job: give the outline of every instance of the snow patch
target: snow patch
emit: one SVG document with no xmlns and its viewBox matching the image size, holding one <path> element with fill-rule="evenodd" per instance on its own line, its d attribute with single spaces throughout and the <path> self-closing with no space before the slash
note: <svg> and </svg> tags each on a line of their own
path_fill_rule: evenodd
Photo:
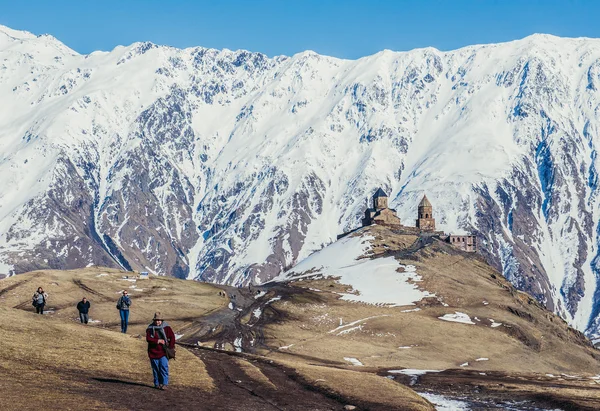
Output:
<svg viewBox="0 0 600 411">
<path fill-rule="evenodd" d="M 453 314 L 445 314 L 444 316 L 438 317 L 440 319 L 445 321 L 462 323 L 465 324 L 475 324 L 467 314 L 460 312 L 456 312 Z"/>
<path fill-rule="evenodd" d="M 471 409 L 467 402 L 451 399 L 447 397 L 437 394 L 419 392 L 418 394 L 432 403 L 435 407 L 436 411 L 468 411 Z"/>
<path fill-rule="evenodd" d="M 498 327 L 502 325 L 502 323 L 496 322 L 492 319 L 490 318 L 489 320 L 491 324 L 491 327 L 494 328 Z"/>
<path fill-rule="evenodd" d="M 243 341 L 241 336 L 236 338 L 233 344 L 234 347 L 236 352 L 242 352 L 242 343 Z"/>
<path fill-rule="evenodd" d="M 344 357 L 344 360 L 351 363 L 352 365 L 357 366 L 364 366 L 364 364 L 362 362 L 355 358 L 351 357 Z"/>
<path fill-rule="evenodd" d="M 398 370 L 388 370 L 388 373 L 395 374 L 400 374 L 412 376 L 420 376 L 424 375 L 428 373 L 438 373 L 444 371 L 442 370 L 437 370 L 417 369 L 402 369 Z"/>
<path fill-rule="evenodd" d="M 434 296 L 434 294 L 419 289 L 415 283 L 421 281 L 421 277 L 417 274 L 414 265 L 401 265 L 394 257 L 376 258 L 361 258 L 369 253 L 371 246 L 370 242 L 373 238 L 369 236 L 348 236 L 311 255 L 289 271 L 277 277 L 276 281 L 298 280 L 313 277 L 323 277 L 336 278 L 339 283 L 351 286 L 353 291 L 349 293 L 340 293 L 343 300 L 379 305 L 390 307 L 412 305 L 426 297 Z"/>
</svg>

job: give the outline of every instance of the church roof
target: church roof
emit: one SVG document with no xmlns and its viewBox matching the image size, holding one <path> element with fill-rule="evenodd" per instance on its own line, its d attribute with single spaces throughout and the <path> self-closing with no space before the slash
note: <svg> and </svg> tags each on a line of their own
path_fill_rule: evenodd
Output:
<svg viewBox="0 0 600 411">
<path fill-rule="evenodd" d="M 380 188 L 378 188 L 378 189 L 373 196 L 373 198 L 386 197 L 388 197 L 386 193 Z"/>
<path fill-rule="evenodd" d="M 432 207 L 432 205 L 428 199 L 427 199 L 426 195 L 424 195 L 420 203 L 419 202 L 419 207 Z"/>
</svg>

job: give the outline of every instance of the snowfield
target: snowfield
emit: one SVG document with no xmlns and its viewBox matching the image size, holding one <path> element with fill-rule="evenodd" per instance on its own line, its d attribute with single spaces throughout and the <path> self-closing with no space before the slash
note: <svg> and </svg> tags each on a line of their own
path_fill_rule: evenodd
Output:
<svg viewBox="0 0 600 411">
<path fill-rule="evenodd" d="M 415 267 L 410 265 L 401 265 L 394 257 L 376 258 L 360 258 L 367 256 L 371 248 L 369 236 L 347 236 L 310 256 L 289 271 L 277 277 L 276 281 L 300 280 L 304 278 L 317 277 L 336 278 L 339 283 L 351 286 L 353 293 L 340 293 L 343 300 L 393 307 L 412 305 L 426 297 L 435 295 L 418 288 L 418 282 L 422 279 L 416 272 Z"/>
</svg>

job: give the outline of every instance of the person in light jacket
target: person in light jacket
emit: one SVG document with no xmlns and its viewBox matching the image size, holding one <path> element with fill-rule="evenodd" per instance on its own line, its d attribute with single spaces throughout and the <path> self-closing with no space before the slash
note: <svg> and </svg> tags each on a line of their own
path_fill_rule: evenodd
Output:
<svg viewBox="0 0 600 411">
<path fill-rule="evenodd" d="M 80 318 L 80 322 L 83 324 L 88 324 L 89 318 L 89 313 L 90 305 L 91 305 L 89 301 L 87 301 L 86 297 L 82 297 L 84 298 L 77 304 L 77 308 L 79 313 Z"/>
<path fill-rule="evenodd" d="M 119 299 L 116 306 L 120 313 L 121 323 L 121 332 L 126 333 L 127 331 L 129 315 L 129 309 L 131 304 L 131 300 L 128 294 L 128 290 L 124 290 L 121 297 Z"/>
<path fill-rule="evenodd" d="M 39 314 L 43 315 L 44 307 L 46 303 L 48 298 L 48 294 L 44 292 L 43 288 L 39 287 L 32 297 L 32 302 L 33 304 L 36 308 L 36 313 Z"/>
<path fill-rule="evenodd" d="M 154 316 L 152 324 L 149 325 L 146 331 L 146 339 L 148 343 L 148 355 L 150 359 L 153 375 L 155 388 L 163 390 L 168 386 L 169 380 L 169 365 L 165 350 L 163 346 L 174 348 L 176 339 L 172 329 L 164 320 L 160 312 L 156 312 Z"/>
</svg>

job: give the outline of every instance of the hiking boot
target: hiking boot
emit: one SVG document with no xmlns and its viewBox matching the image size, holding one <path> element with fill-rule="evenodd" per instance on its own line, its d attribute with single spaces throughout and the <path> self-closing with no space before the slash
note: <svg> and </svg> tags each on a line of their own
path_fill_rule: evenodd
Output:
<svg viewBox="0 0 600 411">
<path fill-rule="evenodd" d="M 165 385 L 160 385 L 159 388 L 161 390 L 166 390 L 167 386 Z"/>
</svg>

